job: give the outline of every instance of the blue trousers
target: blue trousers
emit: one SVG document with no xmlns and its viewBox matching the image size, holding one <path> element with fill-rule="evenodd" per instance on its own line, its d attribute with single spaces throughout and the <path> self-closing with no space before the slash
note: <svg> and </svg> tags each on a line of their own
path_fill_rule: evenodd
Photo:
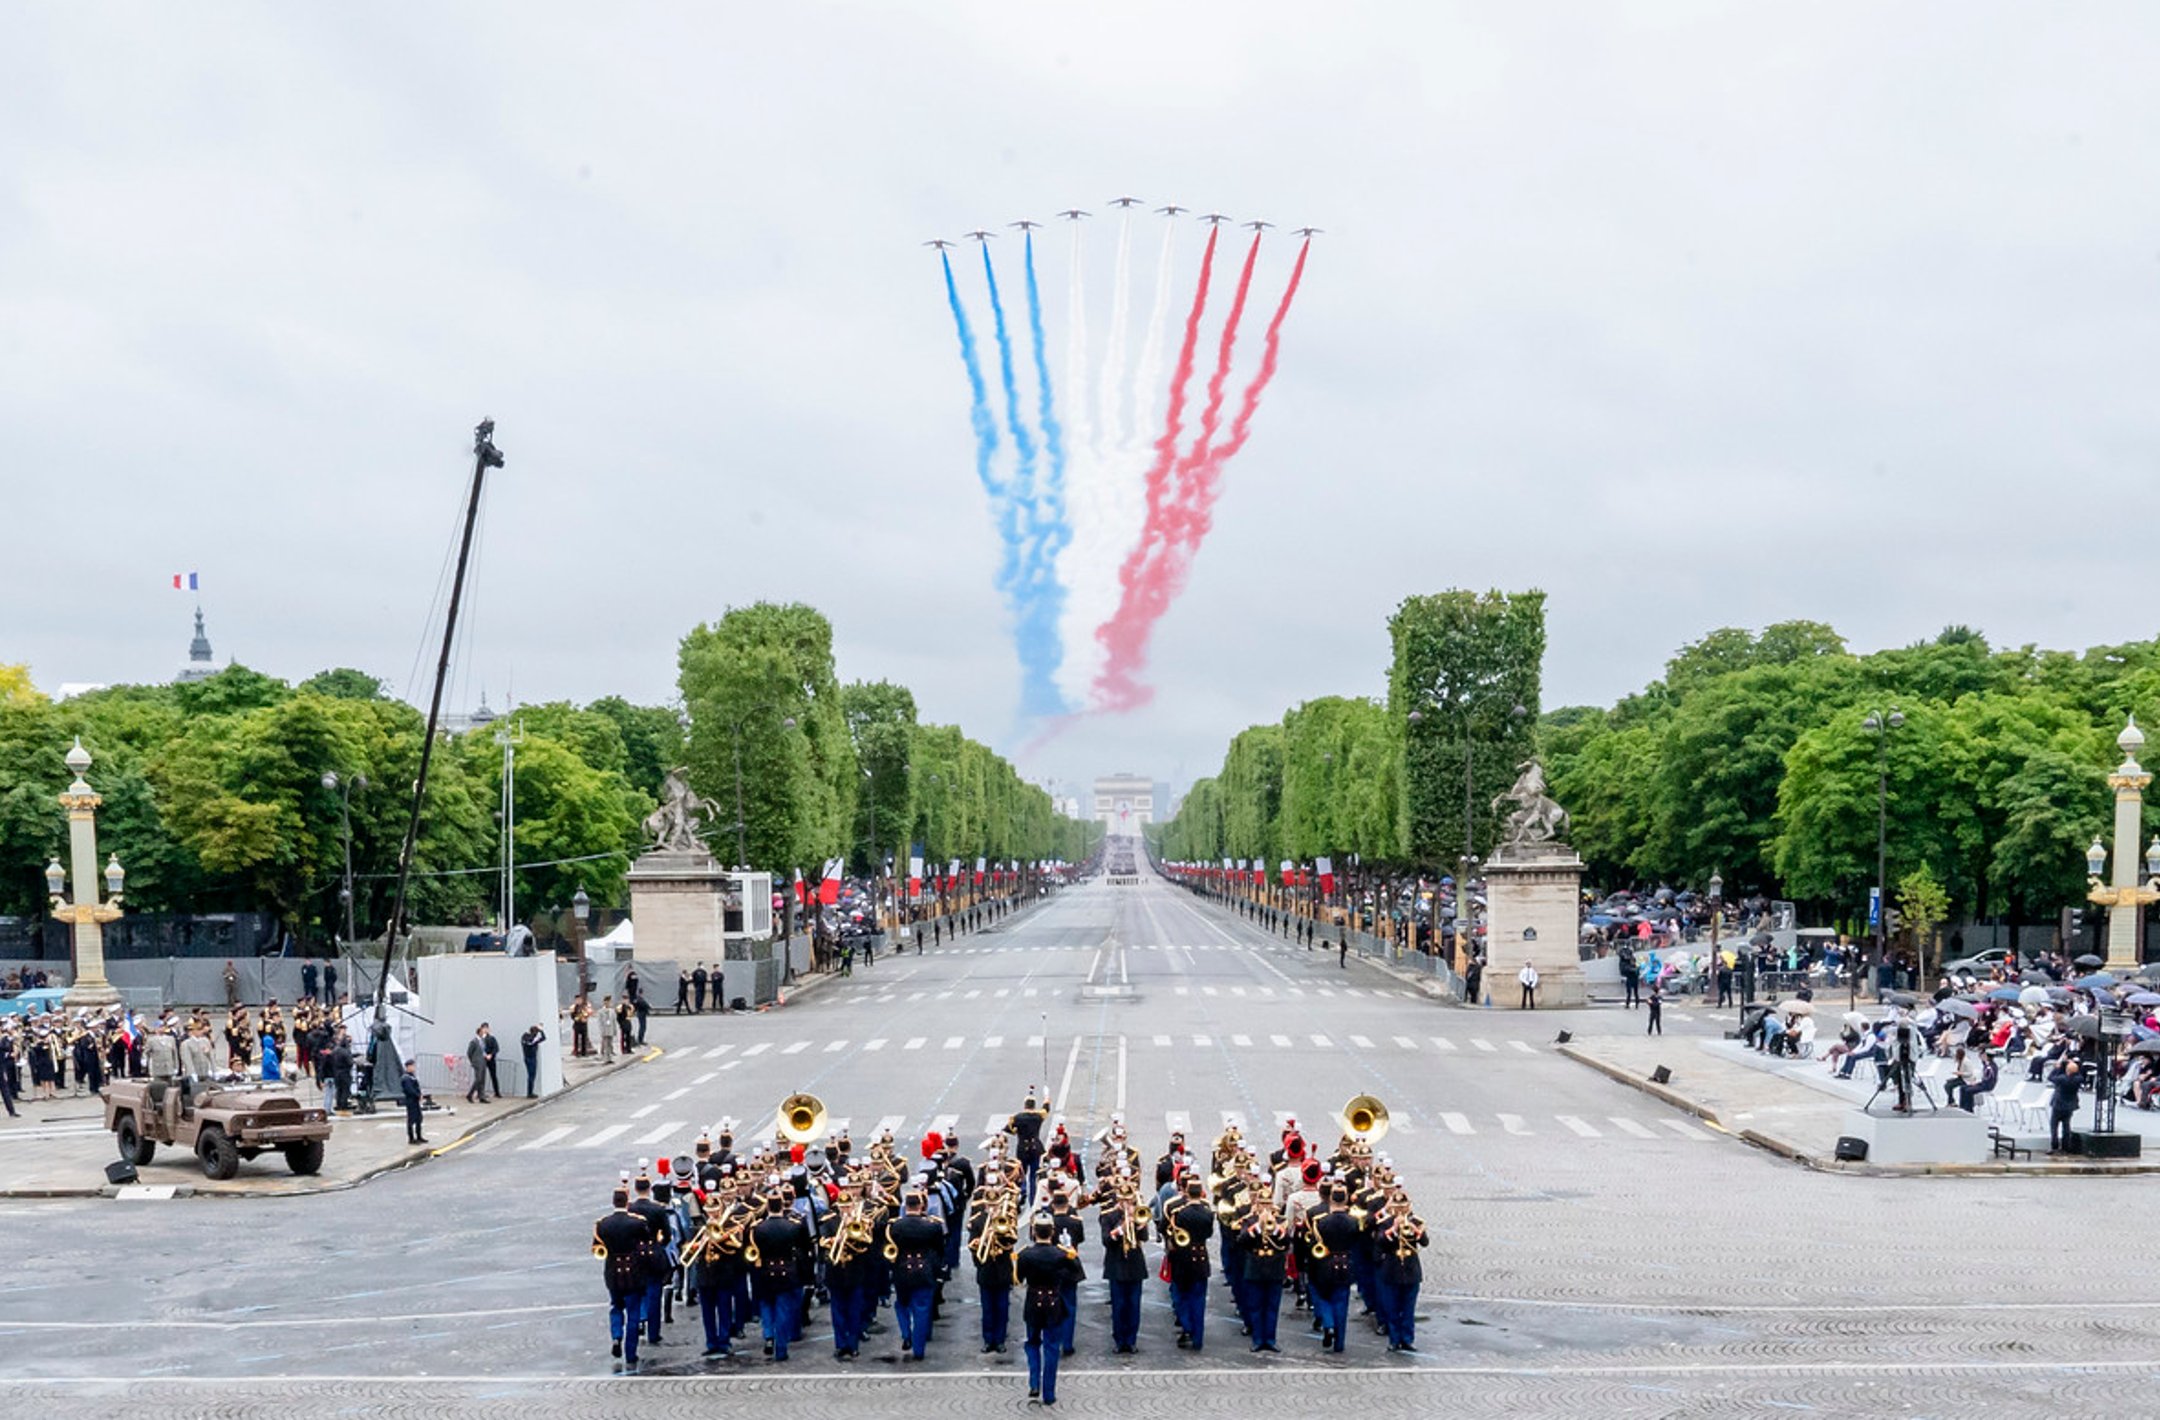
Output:
<svg viewBox="0 0 2160 1420">
<path fill-rule="evenodd" d="M 1254 1349 L 1275 1346 L 1277 1325 L 1284 1284 L 1280 1282 L 1264 1283 L 1247 1281 L 1248 1324 L 1250 1324 Z"/>
<path fill-rule="evenodd" d="M 706 1350 L 711 1351 L 725 1351 L 729 1349 L 734 1322 L 732 1296 L 728 1291 L 716 1285 L 701 1285 L 697 1288 Z"/>
<path fill-rule="evenodd" d="M 1173 1282 L 1171 1286 L 1172 1309 L 1177 1325 L 1189 1338 L 1192 1349 L 1200 1349 L 1203 1345 L 1208 1285 L 1205 1279 L 1197 1282 L 1183 1285 Z"/>
<path fill-rule="evenodd" d="M 1380 1304 L 1380 1315 L 1391 1345 L 1400 1346 L 1415 1344 L 1415 1309 L 1420 1288 L 1417 1284 L 1392 1284 L 1382 1277 L 1377 1280 Z"/>
<path fill-rule="evenodd" d="M 1039 1393 L 1046 1405 L 1056 1401 L 1056 1381 L 1060 1363 L 1063 1323 L 1044 1324 L 1028 1322 L 1024 1350 L 1028 1362 L 1030 1391 Z"/>
<path fill-rule="evenodd" d="M 1113 1281 L 1109 1283 L 1113 1346 L 1128 1348 L 1136 1346 L 1141 1313 L 1143 1283 L 1138 1281 L 1127 1282 Z"/>
<path fill-rule="evenodd" d="M 982 1339 L 985 1346 L 1001 1347 L 1007 1344 L 1009 1328 L 1009 1307 L 1012 1289 L 1003 1287 L 979 1287 L 979 1293 L 982 1310 Z"/>
<path fill-rule="evenodd" d="M 908 1285 L 896 1284 L 895 1311 L 899 1326 L 901 1343 L 919 1359 L 923 1357 L 930 1336 L 931 1318 L 935 1297 L 934 1284 Z"/>
<path fill-rule="evenodd" d="M 1370 1258 L 1360 1255 L 1353 1258 L 1353 1275 L 1357 1293 L 1365 1310 L 1377 1313 L 1379 1309 L 1376 1290 L 1377 1266 Z"/>
<path fill-rule="evenodd" d="M 1331 1331 L 1334 1336 L 1333 1350 L 1339 1353 L 1344 1350 L 1344 1336 L 1348 1315 L 1349 1288 L 1347 1284 L 1324 1288 L 1315 1281 L 1311 1290 L 1311 1302 L 1315 1319 L 1325 1331 Z"/>
<path fill-rule="evenodd" d="M 663 1314 L 662 1296 L 668 1284 L 665 1280 L 649 1283 L 645 1289 L 644 1318 L 647 1342 L 658 1344 L 661 1340 L 661 1321 Z"/>
<path fill-rule="evenodd" d="M 860 1284 L 829 1286 L 830 1312 L 836 1354 L 856 1350 L 860 1344 L 870 1306 L 870 1297 L 867 1288 Z"/>
<path fill-rule="evenodd" d="M 611 1340 L 622 1345 L 625 1361 L 636 1363 L 647 1289 L 640 1284 L 618 1290 L 611 1287 L 609 1321 Z"/>
<path fill-rule="evenodd" d="M 800 1289 L 789 1289 L 775 1296 L 758 1300 L 758 1310 L 763 1338 L 772 1344 L 774 1360 L 787 1360 L 789 1345 L 799 1331 L 802 1303 Z"/>
</svg>

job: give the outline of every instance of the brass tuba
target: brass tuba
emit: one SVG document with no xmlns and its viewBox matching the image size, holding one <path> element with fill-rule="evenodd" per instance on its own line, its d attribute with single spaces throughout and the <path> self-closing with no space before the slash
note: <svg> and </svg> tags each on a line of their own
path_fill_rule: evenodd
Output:
<svg viewBox="0 0 2160 1420">
<path fill-rule="evenodd" d="M 792 1094 L 782 1101 L 778 1113 L 778 1126 L 780 1135 L 792 1144 L 808 1144 L 824 1134 L 827 1122 L 827 1111 L 822 1101 L 815 1096 L 805 1092 Z"/>
<path fill-rule="evenodd" d="M 1384 1103 L 1374 1095 L 1362 1094 L 1353 1098 L 1342 1107 L 1341 1114 L 1347 1133 L 1357 1140 L 1370 1144 L 1378 1141 L 1386 1135 L 1390 1127 L 1390 1114 Z"/>
</svg>

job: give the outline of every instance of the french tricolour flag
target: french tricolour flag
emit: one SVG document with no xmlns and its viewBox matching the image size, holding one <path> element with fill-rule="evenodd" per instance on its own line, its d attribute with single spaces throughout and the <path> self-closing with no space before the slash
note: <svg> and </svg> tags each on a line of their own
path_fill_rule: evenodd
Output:
<svg viewBox="0 0 2160 1420">
<path fill-rule="evenodd" d="M 177 590 L 199 590 L 199 581 L 197 572 L 190 571 L 183 573 L 176 573 L 172 575 L 172 587 Z"/>
<path fill-rule="evenodd" d="M 819 892 L 819 900 L 822 905 L 829 906 L 837 904 L 840 895 L 843 867 L 842 859 L 835 858 L 827 861 L 825 865 Z"/>
<path fill-rule="evenodd" d="M 1319 876 L 1322 895 L 1332 896 L 1335 890 L 1335 877 L 1331 857 L 1321 857 L 1316 860 L 1316 866 Z"/>
</svg>

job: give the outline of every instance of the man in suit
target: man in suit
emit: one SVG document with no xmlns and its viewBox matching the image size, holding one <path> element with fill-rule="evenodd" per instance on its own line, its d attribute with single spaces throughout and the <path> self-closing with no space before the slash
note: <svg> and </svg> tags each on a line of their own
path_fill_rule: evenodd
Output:
<svg viewBox="0 0 2160 1420">
<path fill-rule="evenodd" d="M 1076 1253 L 1055 1243 L 1056 1224 L 1048 1215 L 1037 1214 L 1031 1226 L 1031 1243 L 1014 1258 L 1015 1285 L 1023 1289 L 1023 1321 L 1026 1329 L 1025 1350 L 1029 1368 L 1029 1396 L 1047 1406 L 1056 1404 L 1056 1384 L 1064 1333 L 1070 1320 L 1065 1299 L 1083 1271 Z"/>
<path fill-rule="evenodd" d="M 408 1144 L 424 1144 L 428 1142 L 422 1133 L 422 1090 L 416 1074 L 416 1062 L 406 1061 L 400 1083 L 400 1091 L 406 1114 Z"/>
<path fill-rule="evenodd" d="M 928 1215 L 928 1198 L 918 1185 L 906 1195 L 903 1215 L 889 1226 L 889 1237 L 899 1256 L 893 1261 L 894 1307 L 900 1330 L 901 1360 L 923 1361 L 932 1326 L 932 1312 L 945 1245 L 946 1231 L 944 1224 Z"/>
<path fill-rule="evenodd" d="M 303 995 L 311 998 L 318 997 L 320 983 L 318 967 L 313 958 L 305 959 L 300 972 Z"/>
<path fill-rule="evenodd" d="M 471 1082 L 465 1097 L 468 1102 L 477 1103 L 486 1102 L 487 1064 L 484 1040 L 486 1029 L 484 1024 L 477 1028 L 468 1045 L 466 1053 L 471 1077 Z"/>
<path fill-rule="evenodd" d="M 521 1052 L 527 1079 L 527 1098 L 536 1097 L 540 1047 L 548 1037 L 537 1022 L 520 1037 Z"/>
<path fill-rule="evenodd" d="M 706 997 L 710 977 L 704 964 L 699 963 L 691 975 L 694 1009 L 694 1013 L 704 1013 Z"/>
<path fill-rule="evenodd" d="M 503 1093 L 501 1088 L 498 1069 L 499 1039 L 493 1035 L 491 1026 L 484 1021 L 479 1028 L 484 1050 L 484 1058 L 489 1090 L 495 1098 L 500 1099 Z"/>
</svg>

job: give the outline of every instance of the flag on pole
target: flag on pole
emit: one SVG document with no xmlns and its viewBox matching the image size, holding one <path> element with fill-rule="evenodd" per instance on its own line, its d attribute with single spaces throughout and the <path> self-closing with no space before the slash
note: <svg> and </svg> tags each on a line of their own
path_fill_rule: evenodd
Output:
<svg viewBox="0 0 2160 1420">
<path fill-rule="evenodd" d="M 199 590 L 199 578 L 196 572 L 191 571 L 184 573 L 176 573 L 172 575 L 172 587 L 177 590 Z"/>
<path fill-rule="evenodd" d="M 986 859 L 978 856 L 974 871 L 974 883 L 978 888 L 983 884 L 986 868 Z"/>
<path fill-rule="evenodd" d="M 1331 857 L 1321 857 L 1316 860 L 1316 866 L 1319 876 L 1321 893 L 1331 896 L 1334 892 L 1334 873 Z"/>
<path fill-rule="evenodd" d="M 843 866 L 842 859 L 834 858 L 826 862 L 819 893 L 820 905 L 831 906 L 838 903 L 840 892 Z"/>
<path fill-rule="evenodd" d="M 920 856 L 911 856 L 909 860 L 908 893 L 911 899 L 920 897 L 922 890 L 922 881 L 924 874 L 924 859 Z"/>
<path fill-rule="evenodd" d="M 798 907 L 807 906 L 808 900 L 808 886 L 799 867 L 794 870 L 793 879 L 794 890 L 797 901 Z"/>
</svg>

